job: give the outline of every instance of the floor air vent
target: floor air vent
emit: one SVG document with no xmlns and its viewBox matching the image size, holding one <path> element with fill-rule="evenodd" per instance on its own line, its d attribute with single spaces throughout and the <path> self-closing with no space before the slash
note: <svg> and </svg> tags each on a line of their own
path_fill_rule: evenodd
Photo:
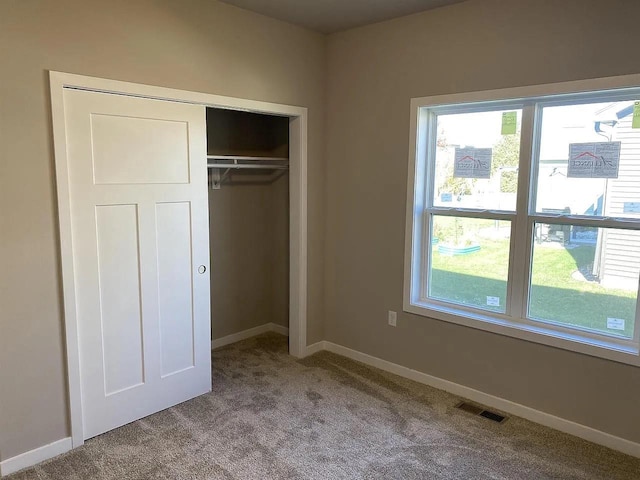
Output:
<svg viewBox="0 0 640 480">
<path fill-rule="evenodd" d="M 478 415 L 501 424 L 506 418 L 506 417 L 478 406 L 465 402 L 461 402 L 455 407 L 474 415 Z"/>
</svg>

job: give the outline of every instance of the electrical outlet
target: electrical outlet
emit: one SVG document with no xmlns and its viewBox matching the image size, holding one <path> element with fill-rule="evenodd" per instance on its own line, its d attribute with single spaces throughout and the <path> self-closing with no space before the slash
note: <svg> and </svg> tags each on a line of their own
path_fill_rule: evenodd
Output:
<svg viewBox="0 0 640 480">
<path fill-rule="evenodd" d="M 388 311 L 388 324 L 395 327 L 397 324 L 397 313 L 394 311 Z"/>
</svg>

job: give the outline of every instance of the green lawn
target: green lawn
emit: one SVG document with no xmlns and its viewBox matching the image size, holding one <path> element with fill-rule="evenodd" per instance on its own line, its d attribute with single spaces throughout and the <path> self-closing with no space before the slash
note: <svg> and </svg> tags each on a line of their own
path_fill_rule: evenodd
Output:
<svg viewBox="0 0 640 480">
<path fill-rule="evenodd" d="M 596 248 L 592 246 L 577 246 L 573 248 L 564 248 L 557 242 L 546 242 L 535 247 L 530 309 L 530 317 L 538 319 L 555 321 L 565 324 L 586 327 L 613 334 L 633 335 L 633 321 L 635 314 L 636 292 L 604 288 L 596 282 L 587 282 L 574 279 L 572 275 L 579 267 L 592 264 Z M 439 255 L 437 245 L 433 248 L 430 296 L 499 312 L 504 312 L 504 303 L 506 296 L 506 283 L 508 267 L 508 239 L 491 239 L 476 235 L 475 240 L 482 246 L 480 251 L 460 256 Z M 607 317 L 625 319 L 625 331 L 607 330 Z M 500 297 L 500 307 L 487 306 L 487 296 Z M 484 221 L 484 229 L 493 222 Z M 465 231 L 470 230 L 466 224 Z"/>
</svg>

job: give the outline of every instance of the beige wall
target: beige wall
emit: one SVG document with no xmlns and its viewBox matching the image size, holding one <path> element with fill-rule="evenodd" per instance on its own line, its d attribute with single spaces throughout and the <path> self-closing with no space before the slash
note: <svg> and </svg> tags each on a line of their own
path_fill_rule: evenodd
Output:
<svg viewBox="0 0 640 480">
<path fill-rule="evenodd" d="M 289 200 L 289 175 L 285 174 L 271 185 L 271 219 L 272 223 L 270 227 L 273 248 L 269 258 L 271 267 L 271 282 L 272 322 L 288 328 L 289 324 L 289 258 L 290 251 L 289 246 L 290 222 L 289 211 L 290 207 Z"/>
<path fill-rule="evenodd" d="M 309 282 L 309 343 L 322 339 L 323 299 L 323 187 L 325 37 L 211 0 L 104 0 L 4 0 L 0 1 L 0 400 L 0 459 L 6 459 L 69 435 L 65 378 L 60 269 L 47 69 L 307 107 L 309 112 Z"/>
<path fill-rule="evenodd" d="M 288 277 L 289 254 L 288 229 L 288 176 L 286 175 L 269 185 L 243 185 L 225 184 L 218 190 L 209 190 L 211 273 L 212 292 L 211 299 L 212 325 L 212 338 L 216 339 L 268 323 L 275 323 L 288 328 Z"/>
<path fill-rule="evenodd" d="M 386 325 L 387 310 L 402 311 L 403 266 L 410 98 L 415 97 L 636 73 L 640 73 L 638 58 L 640 3 L 635 0 L 471 0 L 457 5 L 329 36 L 329 59 L 327 133 L 326 321 L 325 332 L 327 340 L 635 441 L 640 442 L 640 369 L 400 312 L 396 329 Z"/>
</svg>

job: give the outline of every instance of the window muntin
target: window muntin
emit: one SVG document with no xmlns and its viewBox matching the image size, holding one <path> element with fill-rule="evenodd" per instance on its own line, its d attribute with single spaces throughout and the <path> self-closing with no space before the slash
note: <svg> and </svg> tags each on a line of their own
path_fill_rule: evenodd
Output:
<svg viewBox="0 0 640 480">
<path fill-rule="evenodd" d="M 415 210 L 408 220 L 413 236 L 412 248 L 407 252 L 408 266 L 405 310 L 424 315 L 558 346 L 551 338 L 560 339 L 565 348 L 593 353 L 589 348 L 595 346 L 598 355 L 618 359 L 630 353 L 638 357 L 640 338 L 638 323 L 638 277 L 627 279 L 627 294 L 624 308 L 614 308 L 603 324 L 601 311 L 581 323 L 540 307 L 544 300 L 540 289 L 542 257 L 538 253 L 552 241 L 560 250 L 570 250 L 575 244 L 582 245 L 609 231 L 640 232 L 640 203 L 636 199 L 636 188 L 623 190 L 627 204 L 623 215 L 607 215 L 606 207 L 578 210 L 551 195 L 549 202 L 547 179 L 543 170 L 553 162 L 545 162 L 552 141 L 575 143 L 569 138 L 552 139 L 554 108 L 569 107 L 563 114 L 573 118 L 587 110 L 620 112 L 640 98 L 640 88 L 614 91 L 556 95 L 548 97 L 526 97 L 519 88 L 514 100 L 496 100 L 496 92 L 490 92 L 491 100 L 472 102 L 468 98 L 478 98 L 481 94 L 460 94 L 461 103 L 439 101 L 432 107 L 422 105 L 417 121 L 419 127 L 416 139 L 416 182 L 412 189 Z M 492 202 L 489 195 L 475 196 L 474 202 L 447 198 L 443 201 L 440 187 L 449 177 L 441 172 L 448 172 L 442 150 L 458 143 L 483 146 L 491 142 L 476 131 L 474 140 L 468 143 L 469 128 L 455 126 L 456 115 L 472 119 L 475 114 L 489 114 L 517 110 L 517 132 L 520 150 L 515 202 L 508 206 Z M 500 299 L 500 308 L 484 304 L 479 295 L 460 294 L 442 281 L 442 271 L 449 274 L 463 274 L 463 266 L 442 263 L 442 258 L 435 256 L 434 229 L 442 216 L 466 221 L 473 219 L 497 221 L 510 225 L 510 240 L 501 253 L 509 259 L 506 276 L 500 273 L 506 289 L 504 304 Z M 587 195 L 602 188 L 604 194 L 614 180 L 598 178 L 572 178 Z M 621 155 L 618 172 L 640 173 L 640 150 L 629 149 L 628 159 Z M 604 285 L 604 292 L 616 301 L 620 289 Z M 442 134 L 442 126 L 448 126 L 450 131 L 460 130 L 459 134 Z M 536 231 L 547 237 L 536 247 Z M 556 164 L 567 169 L 568 151 L 565 160 L 555 160 Z M 626 144 L 628 136 L 608 139 Z M 640 133 L 639 128 L 630 133 L 634 137 Z M 624 330 L 619 328 L 623 316 Z M 635 177 L 630 183 L 638 184 Z M 464 140 L 457 142 L 456 135 Z"/>
</svg>

